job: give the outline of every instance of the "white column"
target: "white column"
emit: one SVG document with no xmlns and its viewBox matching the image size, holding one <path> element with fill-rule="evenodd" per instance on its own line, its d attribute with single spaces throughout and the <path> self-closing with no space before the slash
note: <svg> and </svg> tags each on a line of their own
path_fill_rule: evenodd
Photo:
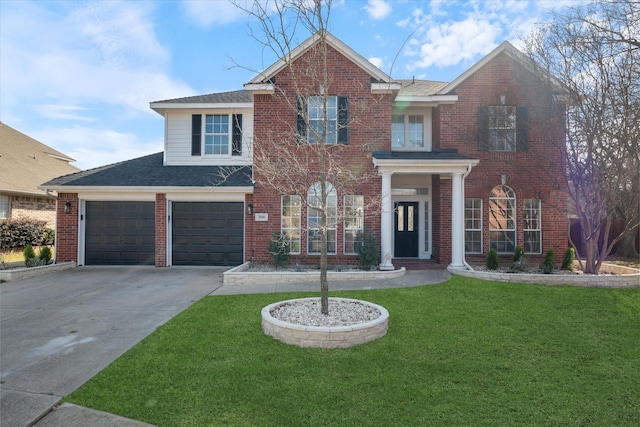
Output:
<svg viewBox="0 0 640 427">
<path fill-rule="evenodd" d="M 381 172 L 382 182 L 381 197 L 381 259 L 380 270 L 394 270 L 394 267 L 392 263 L 392 256 L 393 250 L 392 246 L 393 230 L 393 207 L 391 191 L 391 178 L 392 172 Z"/>
<path fill-rule="evenodd" d="M 464 217 L 463 184 L 462 173 L 452 173 L 452 201 L 451 205 L 452 209 L 451 228 L 451 262 L 450 267 L 455 268 L 464 268 Z"/>
</svg>

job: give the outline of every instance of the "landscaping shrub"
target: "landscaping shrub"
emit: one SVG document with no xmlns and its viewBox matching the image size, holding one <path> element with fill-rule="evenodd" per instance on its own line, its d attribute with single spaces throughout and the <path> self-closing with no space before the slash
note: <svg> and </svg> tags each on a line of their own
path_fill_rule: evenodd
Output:
<svg viewBox="0 0 640 427">
<path fill-rule="evenodd" d="M 38 263 L 38 259 L 34 250 L 32 246 L 31 245 L 27 245 L 23 250 L 23 254 L 25 262 L 26 267 L 32 267 L 37 265 Z"/>
<path fill-rule="evenodd" d="M 360 243 L 357 247 L 357 251 L 359 258 L 359 268 L 363 270 L 371 270 L 377 267 L 379 263 L 380 249 L 375 237 L 368 229 L 364 229 L 364 231 L 358 234 L 358 239 Z"/>
<path fill-rule="evenodd" d="M 561 269 L 566 270 L 573 271 L 575 256 L 575 252 L 574 248 L 570 247 L 565 250 L 561 266 Z"/>
<path fill-rule="evenodd" d="M 494 248 L 491 248 L 487 255 L 486 263 L 486 267 L 491 270 L 495 270 L 499 268 L 499 256 L 497 252 Z"/>
<path fill-rule="evenodd" d="M 22 248 L 28 245 L 37 246 L 46 244 L 47 236 L 46 222 L 27 219 L 12 219 L 0 221 L 0 248 L 6 249 L 13 248 Z"/>
<path fill-rule="evenodd" d="M 47 246 L 45 246 L 40 249 L 38 256 L 38 260 L 39 259 L 44 262 L 45 265 L 48 264 L 52 257 L 52 253 L 50 248 Z"/>
<path fill-rule="evenodd" d="M 525 254 L 525 253 L 522 247 L 518 246 L 515 247 L 514 253 L 513 262 L 516 263 L 520 261 L 524 258 Z"/>
<path fill-rule="evenodd" d="M 269 243 L 268 250 L 272 257 L 274 262 L 274 265 L 278 267 L 284 267 L 289 264 L 290 250 L 290 243 L 285 234 L 284 234 L 279 231 L 274 231 L 272 237 Z"/>
<path fill-rule="evenodd" d="M 545 257 L 545 259 L 540 265 L 540 271 L 545 274 L 551 274 L 554 270 L 556 268 L 554 260 L 555 255 L 555 251 L 553 249 L 549 249 Z"/>
<path fill-rule="evenodd" d="M 47 228 L 45 231 L 45 236 L 42 243 L 44 245 L 53 245 L 55 242 L 55 229 Z"/>
</svg>

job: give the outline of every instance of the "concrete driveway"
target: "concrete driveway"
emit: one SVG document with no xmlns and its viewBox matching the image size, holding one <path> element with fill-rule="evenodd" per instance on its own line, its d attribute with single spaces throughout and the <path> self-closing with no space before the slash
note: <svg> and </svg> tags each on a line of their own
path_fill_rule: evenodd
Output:
<svg viewBox="0 0 640 427">
<path fill-rule="evenodd" d="M 33 424 L 64 396 L 74 391 L 96 374 L 153 331 L 192 304 L 222 286 L 222 272 L 227 269 L 219 267 L 106 267 L 85 266 L 39 277 L 0 284 L 0 425 L 4 427 L 21 427 Z"/>
</svg>

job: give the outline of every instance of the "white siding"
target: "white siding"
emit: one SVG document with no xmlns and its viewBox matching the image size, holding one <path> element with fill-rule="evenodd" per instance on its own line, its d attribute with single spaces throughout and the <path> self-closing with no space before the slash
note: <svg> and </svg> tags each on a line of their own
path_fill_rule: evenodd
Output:
<svg viewBox="0 0 640 427">
<path fill-rule="evenodd" d="M 227 109 L 225 110 L 184 110 L 167 112 L 165 118 L 165 165 L 244 165 L 252 163 L 253 116 L 252 110 Z M 191 155 L 191 131 L 192 114 L 242 114 L 243 135 L 242 148 L 242 156 L 222 157 L 200 155 L 196 156 Z"/>
</svg>

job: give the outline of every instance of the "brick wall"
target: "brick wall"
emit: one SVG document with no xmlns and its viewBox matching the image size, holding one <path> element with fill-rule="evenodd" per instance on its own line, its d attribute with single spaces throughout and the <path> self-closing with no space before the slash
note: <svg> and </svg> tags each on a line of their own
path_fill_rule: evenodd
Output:
<svg viewBox="0 0 640 427">
<path fill-rule="evenodd" d="M 542 219 L 543 253 L 552 248 L 561 256 L 567 246 L 568 226 L 562 181 L 563 161 L 562 155 L 564 112 L 554 101 L 549 88 L 527 70 L 502 53 L 455 88 L 458 98 L 457 104 L 440 106 L 436 115 L 440 118 L 436 145 L 445 148 L 457 148 L 460 154 L 480 159 L 480 163 L 465 180 L 465 198 L 483 198 L 483 258 L 489 250 L 489 192 L 496 186 L 501 185 L 504 175 L 505 183 L 516 192 L 517 224 L 517 245 L 523 245 L 523 199 L 542 199 Z M 523 152 L 501 152 L 479 151 L 477 143 L 478 124 L 477 111 L 478 106 L 501 105 L 500 95 L 506 95 L 505 105 L 525 106 L 528 110 L 528 150 Z M 441 226 L 439 235 L 433 239 L 439 241 L 443 249 L 450 238 L 449 232 Z M 439 198 L 441 205 L 450 201 L 450 193 L 442 191 Z M 446 213 L 440 220 L 445 221 Z"/>
<path fill-rule="evenodd" d="M 56 253 L 56 261 L 59 262 L 73 261 L 77 262 L 78 240 L 78 198 L 76 193 L 59 193 L 58 198 L 57 205 L 56 243 L 55 241 Z M 65 214 L 65 203 L 70 202 L 69 212 Z"/>
<path fill-rule="evenodd" d="M 166 194 L 161 193 L 156 194 L 155 209 L 155 267 L 166 267 L 166 231 L 167 229 Z"/>
<path fill-rule="evenodd" d="M 281 194 L 298 194 L 305 198 L 309 187 L 318 180 L 318 160 L 310 148 L 296 142 L 296 95 L 315 96 L 320 95 L 320 82 L 317 78 L 321 71 L 322 53 L 312 49 L 295 61 L 293 73 L 287 68 L 275 76 L 276 90 L 275 95 L 255 95 L 254 100 L 254 175 L 256 182 L 253 196 L 249 197 L 256 213 L 267 213 L 270 217 L 268 222 L 256 222 L 251 215 L 246 226 L 247 242 L 246 251 L 247 259 L 253 258 L 256 263 L 268 263 L 273 261 L 267 251 L 268 242 L 273 232 L 280 230 Z M 344 194 L 365 195 L 365 226 L 380 239 L 380 215 L 378 197 L 381 186 L 381 180 L 372 164 L 371 150 L 390 149 L 390 126 L 392 98 L 388 95 L 371 94 L 371 76 L 338 52 L 329 47 L 327 54 L 330 78 L 326 89 L 329 96 L 349 96 L 349 144 L 329 146 L 328 150 L 332 165 L 327 178 L 336 188 L 338 197 L 338 209 L 341 213 Z M 299 160 L 298 173 L 282 173 L 281 178 L 265 172 L 267 163 L 261 160 L 262 153 L 268 153 L 269 164 L 284 155 Z M 307 210 L 303 205 L 301 223 L 301 255 L 292 256 L 292 262 L 304 264 L 319 264 L 320 255 L 306 255 Z M 337 230 L 337 254 L 329 257 L 330 264 L 349 264 L 357 262 L 357 255 L 343 255 L 343 224 L 339 219 Z M 367 178 L 365 182 L 353 182 L 348 184 L 334 172 L 339 169 L 343 173 L 348 171 Z"/>
<path fill-rule="evenodd" d="M 47 222 L 46 227 L 51 228 L 55 228 L 56 212 L 56 203 L 55 199 L 43 197 L 25 196 L 10 196 L 10 205 L 11 218 L 15 219 L 26 218 Z"/>
</svg>

